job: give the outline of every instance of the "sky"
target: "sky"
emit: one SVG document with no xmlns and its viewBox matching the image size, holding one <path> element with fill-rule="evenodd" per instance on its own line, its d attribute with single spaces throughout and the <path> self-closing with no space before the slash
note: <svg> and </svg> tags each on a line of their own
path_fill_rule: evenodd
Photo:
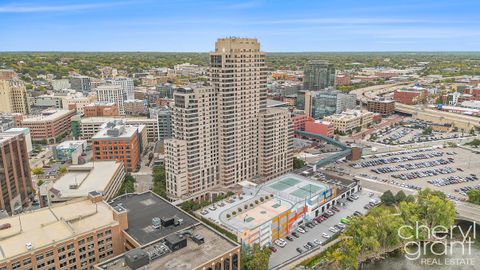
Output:
<svg viewBox="0 0 480 270">
<path fill-rule="evenodd" d="M 480 0 L 474 0 L 311 0 L 245 0 L 233 1 L 211 0 L 76 0 L 67 1 L 48 0 L 0 0 L 0 51 L 146 51 L 169 52 L 207 52 L 213 50 L 216 38 L 232 36 L 255 37 L 260 41 L 262 50 L 268 52 L 415 51 L 480 51 Z"/>
</svg>

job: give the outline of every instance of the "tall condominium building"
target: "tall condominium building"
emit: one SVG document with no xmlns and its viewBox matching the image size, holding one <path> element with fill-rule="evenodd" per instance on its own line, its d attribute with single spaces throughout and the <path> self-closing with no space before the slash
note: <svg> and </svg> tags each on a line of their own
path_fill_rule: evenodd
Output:
<svg viewBox="0 0 480 270">
<path fill-rule="evenodd" d="M 317 60 L 313 60 L 308 62 L 304 69 L 303 88 L 306 90 L 314 91 L 321 90 L 326 88 L 333 87 L 335 83 L 335 69 L 334 65 L 326 61 Z"/>
<path fill-rule="evenodd" d="M 260 169 L 261 159 L 265 159 L 261 169 L 278 168 L 277 174 L 291 170 L 290 162 L 291 154 L 285 145 L 290 138 L 276 138 L 282 146 L 279 150 L 273 150 L 274 144 L 262 140 L 271 140 L 273 134 L 290 134 L 283 129 L 291 127 L 291 119 L 280 113 L 276 114 L 266 109 L 266 78 L 265 55 L 260 49 L 260 45 L 256 39 L 242 38 L 226 38 L 217 40 L 214 52 L 210 53 L 210 86 L 193 86 L 189 88 L 179 88 L 174 93 L 174 105 L 172 111 L 173 139 L 165 140 L 167 191 L 172 197 L 193 197 L 216 186 L 231 186 L 241 181 L 258 179 L 263 177 Z M 274 124 L 268 121 L 270 117 L 275 117 L 280 121 Z M 286 161 L 280 161 L 280 154 L 285 157 Z M 269 155 L 260 155 L 260 149 Z M 265 134 L 260 136 L 260 129 Z M 270 165 L 271 161 L 277 165 Z"/>
<path fill-rule="evenodd" d="M 290 170 L 293 166 L 293 143 L 292 139 L 293 135 L 293 124 L 290 113 L 287 109 L 281 108 L 269 108 L 260 114 L 259 133 L 259 154 L 258 158 L 259 162 L 259 174 L 265 179 L 269 180 L 281 175 Z"/>
<path fill-rule="evenodd" d="M 135 99 L 134 98 L 134 82 L 132 78 L 122 77 L 117 77 L 119 78 L 105 80 L 108 84 L 117 85 L 121 87 L 123 92 L 122 94 L 123 96 L 123 100 Z"/>
<path fill-rule="evenodd" d="M 240 38 L 227 38 L 216 41 L 215 51 L 210 54 L 210 80 L 218 96 L 219 160 L 219 168 L 221 184 L 227 186 L 246 180 L 251 180 L 258 175 L 258 148 L 259 114 L 266 109 L 266 90 L 267 79 L 265 59 L 265 54 L 260 51 L 260 45 L 256 39 Z"/>
<path fill-rule="evenodd" d="M 118 110 L 120 115 L 124 115 L 125 113 L 124 107 L 123 90 L 121 86 L 119 85 L 101 85 L 96 88 L 97 97 L 97 101 L 99 102 L 106 103 L 113 103 L 117 104 Z"/>
<path fill-rule="evenodd" d="M 30 107 L 27 95 L 26 88 L 23 82 L 17 77 L 16 73 L 10 70 L 0 70 L 0 112 L 19 113 L 26 115 L 30 113 Z"/>
<path fill-rule="evenodd" d="M 11 214 L 21 212 L 22 206 L 29 202 L 29 201 L 33 195 L 32 181 L 30 175 L 30 168 L 28 160 L 28 153 L 26 139 L 23 133 L 19 132 L 14 133 L 0 133 L 0 187 L 1 191 L 0 200 L 0 209 L 4 209 Z"/>
<path fill-rule="evenodd" d="M 175 104 L 173 108 L 173 118 L 174 126 L 172 134 L 174 139 L 165 140 L 167 192 L 173 196 L 178 197 L 191 193 L 199 193 L 217 185 L 219 180 L 219 167 L 218 169 L 219 156 L 217 100 L 217 95 L 212 87 L 181 88 L 176 89 L 174 96 Z"/>
<path fill-rule="evenodd" d="M 77 91 L 87 93 L 91 91 L 91 81 L 90 77 L 84 76 L 79 76 L 81 75 L 77 76 L 74 76 L 69 78 L 71 88 Z"/>
</svg>

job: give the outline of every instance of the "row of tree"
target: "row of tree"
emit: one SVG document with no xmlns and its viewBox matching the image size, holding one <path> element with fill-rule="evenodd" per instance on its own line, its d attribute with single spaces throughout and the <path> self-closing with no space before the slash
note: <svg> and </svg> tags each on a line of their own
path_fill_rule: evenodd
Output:
<svg viewBox="0 0 480 270">
<path fill-rule="evenodd" d="M 407 200 L 407 196 L 400 195 L 399 203 L 395 198 L 395 207 L 387 207 L 382 205 L 374 208 L 365 216 L 353 217 L 349 225 L 343 233 L 344 240 L 339 244 L 337 248 L 326 253 L 324 258 L 328 261 L 329 265 L 328 269 L 358 269 L 359 263 L 363 261 L 378 258 L 385 253 L 399 248 L 406 242 L 399 234 L 399 230 L 402 230 L 401 235 L 404 237 L 411 237 L 416 240 L 428 240 L 428 235 L 425 230 L 421 230 L 417 238 L 415 234 L 415 227 L 417 223 L 433 228 L 434 226 L 441 225 L 448 228 L 454 224 L 455 209 L 452 202 L 441 192 L 426 189 L 419 192 L 413 201 Z M 413 228 L 408 227 L 401 227 L 407 225 Z M 389 195 L 381 197 L 391 197 Z"/>
</svg>

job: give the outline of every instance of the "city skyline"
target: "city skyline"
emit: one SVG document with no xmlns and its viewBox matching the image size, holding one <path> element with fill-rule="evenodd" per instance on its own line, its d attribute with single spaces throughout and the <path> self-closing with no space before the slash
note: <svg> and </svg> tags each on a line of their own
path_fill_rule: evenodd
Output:
<svg viewBox="0 0 480 270">
<path fill-rule="evenodd" d="M 244 1 L 188 1 L 160 2 L 147 0 L 137 1 L 70 1 L 66 3 L 59 1 L 45 0 L 41 1 L 5 1 L 0 4 L 0 24 L 10 26 L 0 29 L 1 40 L 0 51 L 142 51 L 175 52 L 209 52 L 211 40 L 226 36 L 254 37 L 260 39 L 265 52 L 289 52 L 412 51 L 477 51 L 480 44 L 479 22 L 475 13 L 480 4 L 473 1 L 405 1 L 401 3 L 372 1 L 362 2 L 353 1 L 317 2 L 271 2 L 258 0 Z"/>
</svg>

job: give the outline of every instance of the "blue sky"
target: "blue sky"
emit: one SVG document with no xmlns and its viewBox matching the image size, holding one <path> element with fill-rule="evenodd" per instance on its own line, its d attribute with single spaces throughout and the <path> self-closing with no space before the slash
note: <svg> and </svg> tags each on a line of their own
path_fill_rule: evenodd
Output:
<svg viewBox="0 0 480 270">
<path fill-rule="evenodd" d="M 24 0 L 20 1 L 0 0 L 0 51 L 193 51 L 204 52 L 213 50 L 215 38 L 229 36 L 255 37 L 260 40 L 263 50 L 269 52 L 336 51 L 480 51 L 480 0 L 399 0 L 395 1 L 351 0 L 245 0 L 239 1 L 203 0 L 103 0 L 66 1 L 50 0 Z"/>
</svg>

